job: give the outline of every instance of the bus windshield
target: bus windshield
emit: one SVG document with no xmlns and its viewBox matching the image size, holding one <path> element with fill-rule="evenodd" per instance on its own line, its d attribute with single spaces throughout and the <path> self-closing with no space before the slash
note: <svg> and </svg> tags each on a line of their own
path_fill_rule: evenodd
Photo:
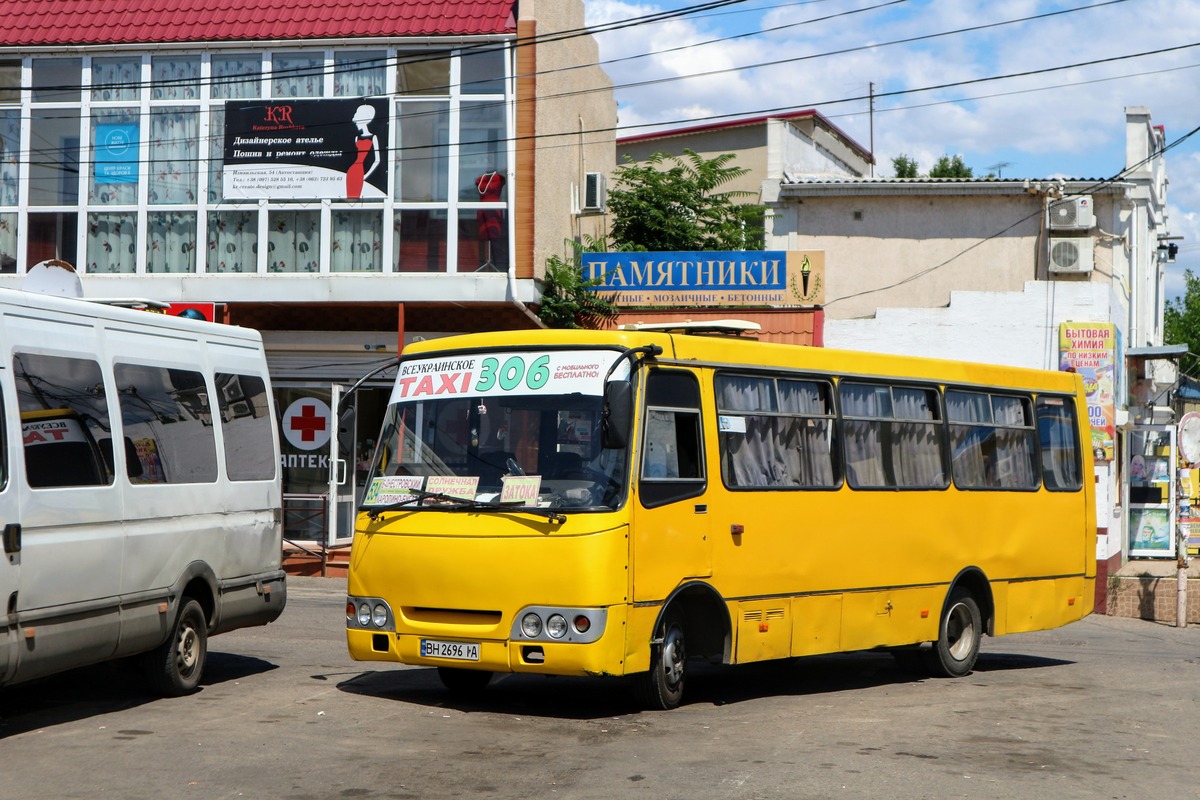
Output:
<svg viewBox="0 0 1200 800">
<path fill-rule="evenodd" d="M 403 363 L 366 485 L 364 510 L 393 506 L 462 510 L 464 501 L 500 508 L 551 508 L 563 511 L 607 510 L 615 508 L 625 495 L 627 450 L 602 448 L 600 437 L 604 376 L 618 354 L 610 350 L 531 352 L 431 358 Z"/>
</svg>

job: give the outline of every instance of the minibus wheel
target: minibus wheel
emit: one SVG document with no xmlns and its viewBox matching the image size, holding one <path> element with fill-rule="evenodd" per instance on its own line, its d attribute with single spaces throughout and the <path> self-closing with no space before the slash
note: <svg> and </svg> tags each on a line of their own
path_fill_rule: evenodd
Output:
<svg viewBox="0 0 1200 800">
<path fill-rule="evenodd" d="M 937 677 L 961 677 L 971 672 L 978 657 L 983 630 L 981 613 L 977 603 L 969 591 L 957 587 L 951 594 L 943 612 L 939 627 L 939 637 L 926 653 L 926 662 L 931 673 Z"/>
<path fill-rule="evenodd" d="M 202 608 L 196 600 L 186 597 L 168 639 L 156 649 L 145 654 L 144 665 L 148 681 L 154 690 L 165 696 L 182 696 L 195 691 L 198 686 L 206 660 L 207 650 L 207 622 Z"/>
<path fill-rule="evenodd" d="M 445 688 L 452 692 L 464 694 L 471 694 L 483 691 L 491 680 L 493 673 L 489 671 L 473 670 L 459 668 L 437 667 L 438 675 Z"/>
<path fill-rule="evenodd" d="M 668 614 L 657 629 L 662 643 L 652 646 L 650 671 L 635 676 L 634 690 L 637 698 L 644 707 L 654 710 L 670 710 L 680 706 L 685 684 L 687 656 L 683 626 L 677 614 Z"/>
</svg>

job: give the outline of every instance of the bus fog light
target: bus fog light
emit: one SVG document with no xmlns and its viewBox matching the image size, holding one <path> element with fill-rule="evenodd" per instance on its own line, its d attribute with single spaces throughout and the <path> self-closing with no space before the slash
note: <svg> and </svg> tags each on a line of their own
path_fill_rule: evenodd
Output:
<svg viewBox="0 0 1200 800">
<path fill-rule="evenodd" d="M 591 620 L 586 615 L 580 614 L 574 618 L 573 622 L 575 629 L 578 633 L 585 633 L 591 628 Z"/>
<path fill-rule="evenodd" d="M 388 619 L 388 615 L 386 607 L 382 603 L 374 605 L 372 621 L 375 626 L 382 629 L 387 623 Z"/>
<path fill-rule="evenodd" d="M 523 634 L 529 638 L 536 638 L 541 634 L 542 628 L 542 622 L 540 618 L 536 613 L 531 612 L 524 615 L 521 622 L 521 629 Z"/>
<path fill-rule="evenodd" d="M 547 619 L 546 626 L 547 632 L 550 637 L 557 639 L 563 638 L 567 631 L 567 620 L 560 614 L 553 614 Z"/>
<path fill-rule="evenodd" d="M 370 605 L 364 601 L 358 608 L 358 624 L 363 627 L 367 627 L 370 623 L 371 619 L 371 612 Z"/>
</svg>

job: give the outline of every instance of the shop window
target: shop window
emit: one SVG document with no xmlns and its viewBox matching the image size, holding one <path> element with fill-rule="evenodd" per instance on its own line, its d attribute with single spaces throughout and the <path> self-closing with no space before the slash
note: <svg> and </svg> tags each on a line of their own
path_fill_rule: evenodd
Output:
<svg viewBox="0 0 1200 800">
<path fill-rule="evenodd" d="M 299 97 L 321 97 L 324 93 L 324 59 L 322 55 L 301 55 L 275 54 L 272 65 L 272 98 Z"/>
<path fill-rule="evenodd" d="M 219 204 L 224 200 L 223 189 L 223 180 L 225 115 L 224 108 L 218 105 L 209 107 L 208 167 L 208 180 L 207 195 L 209 204 Z"/>
<path fill-rule="evenodd" d="M 382 211 L 348 211 L 338 210 L 332 213 L 330 272 L 382 272 Z"/>
<path fill-rule="evenodd" d="M 80 109 L 56 108 L 33 111 L 31 115 L 29 166 L 29 204 L 39 206 L 76 206 L 79 198 L 80 130 Z"/>
<path fill-rule="evenodd" d="M 450 59 L 427 51 L 419 51 L 410 53 L 397 53 L 397 93 L 403 95 L 407 94 L 447 96 L 449 92 L 450 74 Z"/>
<path fill-rule="evenodd" d="M 320 211 L 271 211 L 269 216 L 267 266 L 269 272 L 289 273 L 294 272 L 318 272 L 320 268 L 321 236 Z"/>
<path fill-rule="evenodd" d="M 394 250 L 397 272 L 446 272 L 446 260 L 447 227 L 445 210 L 406 209 L 396 213 L 394 219 Z"/>
<path fill-rule="evenodd" d="M 199 112 L 193 109 L 164 107 L 151 109 L 149 122 L 150 162 L 148 177 L 148 200 L 151 205 L 195 204 L 197 200 L 199 157 Z"/>
<path fill-rule="evenodd" d="M 266 385 L 263 379 L 257 376 L 217 373 L 215 378 L 224 444 L 226 470 L 231 481 L 241 481 L 273 479 L 276 471 L 273 437 L 274 422 L 270 413 Z"/>
<path fill-rule="evenodd" d="M 0 213 L 0 273 L 15 273 L 16 268 L 18 213 Z"/>
<path fill-rule="evenodd" d="M 21 88 L 22 64 L 20 59 L 0 59 L 0 103 L 17 104 L 21 99 Z"/>
<path fill-rule="evenodd" d="M 21 121 L 21 113 L 19 109 L 0 109 L 0 206 L 17 206 L 19 196 L 19 172 L 21 156 L 20 149 Z"/>
<path fill-rule="evenodd" d="M 505 210 L 498 208 L 459 211 L 457 272 L 485 271 L 506 272 L 508 268 L 509 237 Z"/>
<path fill-rule="evenodd" d="M 212 55 L 211 62 L 210 96 L 214 99 L 231 99 L 258 98 L 261 93 L 261 84 L 262 62 L 261 57 L 255 54 L 237 54 L 233 55 Z M 222 128 L 213 127 L 213 131 L 221 131 Z"/>
<path fill-rule="evenodd" d="M 127 459 L 135 452 L 139 463 L 128 471 L 131 482 L 137 484 L 209 483 L 217 479 L 216 449 L 209 392 L 202 373 L 190 370 L 117 363 L 113 368 L 125 437 L 133 446 L 126 446 Z"/>
<path fill-rule="evenodd" d="M 379 96 L 386 94 L 386 69 L 387 57 L 385 53 L 377 51 L 347 51 L 335 53 L 334 64 L 334 97 L 356 97 Z"/>
<path fill-rule="evenodd" d="M 138 110 L 134 108 L 102 108 L 92 110 L 90 141 L 92 149 L 92 160 L 88 190 L 88 205 L 136 205 L 138 200 L 138 187 L 140 168 L 139 152 L 140 130 Z"/>
<path fill-rule="evenodd" d="M 479 180 L 482 176 L 494 174 L 507 175 L 507 142 L 504 102 L 463 102 L 461 108 L 459 200 L 473 202 L 501 200 L 507 196 L 502 186 L 500 196 L 485 195 L 480 189 Z"/>
<path fill-rule="evenodd" d="M 461 50 L 460 70 L 462 94 L 504 94 L 505 62 L 506 52 L 502 46 L 488 44 L 475 49 Z"/>
<path fill-rule="evenodd" d="M 395 161 L 394 188 L 400 202 L 445 202 L 448 198 L 448 178 L 447 133 L 449 126 L 449 104 L 442 102 L 406 102 L 398 104 L 399 134 L 399 150 L 392 155 Z"/>
<path fill-rule="evenodd" d="M 32 266 L 48 259 L 60 259 L 72 264 L 77 264 L 77 236 L 78 214 L 74 212 L 66 213 L 39 213 L 31 212 L 28 216 L 28 230 L 26 258 L 27 265 Z"/>
<path fill-rule="evenodd" d="M 147 216 L 147 249 L 146 272 L 151 273 L 191 273 L 195 271 L 196 231 L 196 213 L 190 212 L 151 211 Z"/>
<path fill-rule="evenodd" d="M 32 63 L 32 100 L 36 103 L 78 103 L 81 98 L 82 86 L 82 60 L 78 58 L 35 58 Z"/>
<path fill-rule="evenodd" d="M 121 213 L 88 213 L 87 254 L 86 273 L 132 273 L 136 271 L 137 215 L 133 212 Z"/>
<path fill-rule="evenodd" d="M 91 62 L 91 98 L 93 102 L 130 101 L 138 101 L 140 92 L 142 61 L 140 57 L 94 57 Z"/>
<path fill-rule="evenodd" d="M 153 56 L 151 62 L 152 100 L 193 100 L 199 97 L 200 61 L 199 56 Z"/>
<path fill-rule="evenodd" d="M 102 448 L 111 446 L 109 411 L 102 373 L 98 363 L 90 359 L 18 352 L 13 355 L 13 372 L 21 418 L 27 481 L 32 488 L 67 486 L 95 486 L 112 484 L 113 477 L 104 457 Z"/>
<path fill-rule="evenodd" d="M 208 238 L 206 271 L 210 273 L 252 273 L 257 271 L 258 216 L 257 211 L 243 210 L 210 212 L 207 219 L 207 234 Z"/>
</svg>

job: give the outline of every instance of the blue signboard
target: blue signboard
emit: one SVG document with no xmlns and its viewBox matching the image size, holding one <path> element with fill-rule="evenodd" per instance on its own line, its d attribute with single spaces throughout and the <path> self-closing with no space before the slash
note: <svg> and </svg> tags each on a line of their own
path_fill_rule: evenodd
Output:
<svg viewBox="0 0 1200 800">
<path fill-rule="evenodd" d="M 95 148 L 93 158 L 95 166 L 95 178 L 97 184 L 134 183 L 138 182 L 139 164 L 139 126 L 135 123 L 130 124 L 97 124 L 95 131 Z"/>
<path fill-rule="evenodd" d="M 618 305 L 631 306 L 816 306 L 824 303 L 824 251 L 743 251 L 705 252 L 620 252 L 583 254 L 582 263 L 585 280 L 600 279 L 595 291 L 610 294 Z"/>
</svg>

